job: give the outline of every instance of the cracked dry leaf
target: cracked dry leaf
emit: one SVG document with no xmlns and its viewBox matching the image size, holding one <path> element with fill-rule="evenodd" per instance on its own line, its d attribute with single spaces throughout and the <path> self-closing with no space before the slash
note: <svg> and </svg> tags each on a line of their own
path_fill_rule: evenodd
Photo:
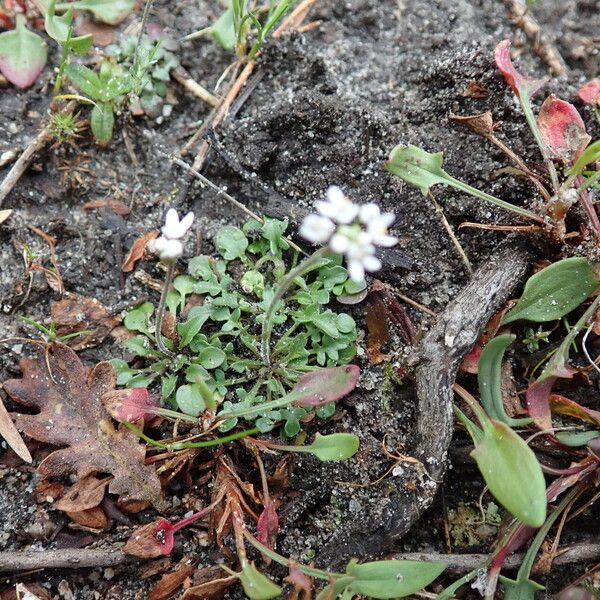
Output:
<svg viewBox="0 0 600 600">
<path fill-rule="evenodd" d="M 160 482 L 153 467 L 145 465 L 145 448 L 130 431 L 116 429 L 101 400 L 104 393 L 115 390 L 116 378 L 112 366 L 106 362 L 99 363 L 90 371 L 84 366 L 75 352 L 63 344 L 55 343 L 35 359 L 24 359 L 19 363 L 23 373 L 22 379 L 12 379 L 4 382 L 4 389 L 15 401 L 31 408 L 37 408 L 40 412 L 34 415 L 15 413 L 11 414 L 17 428 L 38 441 L 64 447 L 47 456 L 37 468 L 42 476 L 60 476 L 75 472 L 80 479 L 94 473 L 106 473 L 114 476 L 108 487 L 110 492 L 129 499 L 150 501 L 159 511 L 165 508 Z"/>
</svg>

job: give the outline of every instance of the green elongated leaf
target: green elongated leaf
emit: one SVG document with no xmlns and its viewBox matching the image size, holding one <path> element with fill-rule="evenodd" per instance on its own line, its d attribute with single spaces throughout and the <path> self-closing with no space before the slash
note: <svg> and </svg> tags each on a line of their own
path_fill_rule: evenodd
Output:
<svg viewBox="0 0 600 600">
<path fill-rule="evenodd" d="M 351 561 L 346 568 L 346 573 L 356 579 L 347 587 L 354 593 L 378 599 L 387 599 L 398 598 L 410 595 L 420 590 L 434 581 L 445 570 L 446 564 L 439 562 L 427 562 L 403 560 L 384 560 L 360 564 L 355 561 Z"/>
<path fill-rule="evenodd" d="M 298 446 L 288 447 L 294 451 L 313 454 L 322 461 L 338 461 L 348 459 L 355 455 L 358 450 L 360 443 L 359 439 L 355 434 L 341 433 L 323 435 L 317 433 L 314 442 L 307 446 Z"/>
<path fill-rule="evenodd" d="M 186 414 L 193 416 L 198 416 L 205 410 L 206 405 L 200 389 L 197 384 L 186 384 L 181 386 L 177 389 L 175 399 L 180 410 Z"/>
<path fill-rule="evenodd" d="M 546 589 L 529 578 L 530 574 L 534 564 L 535 558 L 543 542 L 555 521 L 578 493 L 579 489 L 573 489 L 563 498 L 558 506 L 545 521 L 537 533 L 529 547 L 522 563 L 519 569 L 516 581 L 500 575 L 500 580 L 503 584 L 505 588 L 504 600 L 534 600 L 536 591 Z"/>
<path fill-rule="evenodd" d="M 280 587 L 264 575 L 252 564 L 247 564 L 237 576 L 242 584 L 245 594 L 252 600 L 267 600 L 278 597 L 284 591 Z"/>
<path fill-rule="evenodd" d="M 101 22 L 111 25 L 116 25 L 123 21 L 133 9 L 135 4 L 135 0 L 79 0 L 73 3 L 73 8 L 81 10 L 88 10 L 93 13 L 94 17 Z"/>
<path fill-rule="evenodd" d="M 546 322 L 561 318 L 576 308 L 598 288 L 600 282 L 594 271 L 586 259 L 581 257 L 573 257 L 556 262 L 537 273 L 527 280 L 523 294 L 515 307 L 506 314 L 502 323 L 506 324 L 519 319 L 525 319 L 536 322 Z"/>
<path fill-rule="evenodd" d="M 248 240 L 242 230 L 234 226 L 227 226 L 220 229 L 216 236 L 216 243 L 219 253 L 228 261 L 244 256 L 245 251 L 248 246 Z"/>
<path fill-rule="evenodd" d="M 567 172 L 568 175 L 577 175 L 582 173 L 586 165 L 600 160 L 600 139 L 591 143 L 581 154 L 577 159 L 574 165 Z"/>
<path fill-rule="evenodd" d="M 74 64 L 67 64 L 64 71 L 69 78 L 75 87 L 76 87 L 84 94 L 94 100 L 98 99 L 101 92 L 101 83 L 97 74 L 92 70 L 82 65 Z"/>
<path fill-rule="evenodd" d="M 69 49 L 78 54 L 86 54 L 90 49 L 93 43 L 93 36 L 90 34 L 77 37 L 69 37 L 69 32 L 73 19 L 73 7 L 70 7 L 63 15 L 59 16 L 55 15 L 56 0 L 52 0 L 48 6 L 45 18 L 45 27 L 47 34 L 61 45 L 65 47 L 68 39 L 68 45 Z"/>
<path fill-rule="evenodd" d="M 408 183 L 416 187 L 425 195 L 429 192 L 430 188 L 434 185 L 448 183 L 448 174 L 442 169 L 443 159 L 443 152 L 431 153 L 415 146 L 405 146 L 398 145 L 392 151 L 388 162 L 386 163 L 385 168 L 393 174 L 399 177 Z"/>
<path fill-rule="evenodd" d="M 385 166 L 386 170 L 399 177 L 411 185 L 416 186 L 425 196 L 432 186 L 438 184 L 445 184 L 478 198 L 537 222 L 544 223 L 543 219 L 530 211 L 511 204 L 487 193 L 477 189 L 453 177 L 442 169 L 443 157 L 442 152 L 430 153 L 415 146 L 406 146 L 398 145 L 392 151 L 389 159 Z"/>
<path fill-rule="evenodd" d="M 191 317 L 185 322 L 177 325 L 177 330 L 181 338 L 179 345 L 182 347 L 188 346 L 192 340 L 200 331 L 205 323 L 209 318 L 211 314 L 207 311 L 204 312 Z"/>
<path fill-rule="evenodd" d="M 515 340 L 516 335 L 502 335 L 494 338 L 488 342 L 481 353 L 478 369 L 478 384 L 481 401 L 489 417 L 500 421 L 511 427 L 523 426 L 532 422 L 532 418 L 510 418 L 505 411 L 502 396 L 501 374 L 502 362 L 506 348 Z"/>
<path fill-rule="evenodd" d="M 0 34 L 0 72 L 12 83 L 21 89 L 25 89 L 33 84 L 44 68 L 47 58 L 47 45 L 41 37 L 25 27 L 25 17 L 21 14 L 17 14 L 15 30 L 5 32 Z"/>
<path fill-rule="evenodd" d="M 584 431 L 576 432 L 570 431 L 558 432 L 554 435 L 560 442 L 562 444 L 571 447 L 577 447 L 584 446 L 593 439 L 594 439 L 600 436 L 600 431 L 596 430 L 589 431 Z"/>
<path fill-rule="evenodd" d="M 349 586 L 353 582 L 354 578 L 352 577 L 340 577 L 333 582 L 327 586 L 317 595 L 316 600 L 334 600 L 340 596 Z"/>
<path fill-rule="evenodd" d="M 226 50 L 231 50 L 235 47 L 236 41 L 236 34 L 234 26 L 234 20 L 233 7 L 231 4 L 227 9 L 210 28 L 210 35 L 216 41 Z"/>
<path fill-rule="evenodd" d="M 483 424 L 484 439 L 477 444 L 471 455 L 476 461 L 485 481 L 494 497 L 514 516 L 531 527 L 539 527 L 544 523 L 546 516 L 546 488 L 543 473 L 535 455 L 523 439 L 505 424 L 497 421 Z"/>
<path fill-rule="evenodd" d="M 98 143 L 103 145 L 109 142 L 112 137 L 115 119 L 112 107 L 108 104 L 104 103 L 98 103 L 93 108 L 91 114 L 91 129 L 95 139 Z"/>
<path fill-rule="evenodd" d="M 147 335 L 151 335 L 150 322 L 150 318 L 154 310 L 153 306 L 150 302 L 146 302 L 139 305 L 127 312 L 124 318 L 124 324 L 127 329 L 144 333 Z"/>
</svg>

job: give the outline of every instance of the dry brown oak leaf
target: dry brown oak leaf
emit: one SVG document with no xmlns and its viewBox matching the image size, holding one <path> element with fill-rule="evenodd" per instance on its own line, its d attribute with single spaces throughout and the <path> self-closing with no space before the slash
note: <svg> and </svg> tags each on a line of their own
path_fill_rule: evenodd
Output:
<svg viewBox="0 0 600 600">
<path fill-rule="evenodd" d="M 39 413 L 34 415 L 11 413 L 16 428 L 36 440 L 64 448 L 54 451 L 39 464 L 38 471 L 42 476 L 60 476 L 73 473 L 82 478 L 92 473 L 105 473 L 114 475 L 108 490 L 127 499 L 150 501 L 158 511 L 165 508 L 160 482 L 153 467 L 145 465 L 145 448 L 132 433 L 125 429 L 117 430 L 102 403 L 102 396 L 115 388 L 116 379 L 113 367 L 107 362 L 101 362 L 90 370 L 84 366 L 75 352 L 64 344 L 53 343 L 46 352 L 42 351 L 36 359 L 21 359 L 20 364 L 23 375 L 22 379 L 12 379 L 5 382 L 3 387 L 13 400 L 28 407 L 39 409 Z"/>
</svg>

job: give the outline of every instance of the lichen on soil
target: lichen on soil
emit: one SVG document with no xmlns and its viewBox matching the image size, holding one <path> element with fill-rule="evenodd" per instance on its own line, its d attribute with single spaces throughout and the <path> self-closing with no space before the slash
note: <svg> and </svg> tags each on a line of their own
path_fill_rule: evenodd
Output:
<svg viewBox="0 0 600 600">
<path fill-rule="evenodd" d="M 399 143 L 420 145 L 431 151 L 444 150 L 447 171 L 478 187 L 516 204 L 526 204 L 532 193 L 528 186 L 493 175 L 505 164 L 497 150 L 449 122 L 449 113 L 472 114 L 490 110 L 502 126 L 498 133 L 522 156 L 537 156 L 514 100 L 492 66 L 492 49 L 501 38 L 512 38 L 522 53 L 519 61 L 530 74 L 544 75 L 545 69 L 508 18 L 502 3 L 491 0 L 347 0 L 322 0 L 310 14 L 322 23 L 313 30 L 268 41 L 258 64 L 261 80 L 234 117 L 219 130 L 204 173 L 256 212 L 288 218 L 293 225 L 333 183 L 359 202 L 377 201 L 398 216 L 394 229 L 401 242 L 387 257 L 380 279 L 438 313 L 467 283 L 467 272 L 430 200 L 399 182 L 382 168 L 391 148 Z M 123 257 L 139 235 L 157 226 L 166 206 L 181 194 L 185 174 L 170 165 L 156 147 L 174 155 L 210 112 L 206 106 L 174 86 L 178 101 L 171 116 L 162 123 L 123 117 L 123 126 L 134 145 L 139 165 L 132 163 L 119 129 L 108 148 L 98 148 L 85 136 L 74 150 L 64 148 L 42 152 L 1 208 L 15 209 L 9 221 L 0 226 L 0 338 L 29 335 L 18 316 L 46 320 L 56 295 L 39 272 L 27 297 L 22 258 L 23 244 L 48 260 L 48 245 L 27 226 L 34 225 L 55 238 L 57 258 L 68 291 L 96 298 L 114 312 L 148 297 L 156 303 L 157 293 L 119 271 Z M 361 450 L 356 460 L 324 465 L 304 455 L 295 457 L 291 485 L 297 494 L 281 508 L 280 552 L 305 560 L 318 559 L 319 549 L 343 523 L 361 520 L 368 509 L 379 516 L 372 528 L 380 527 L 388 519 L 390 491 L 397 485 L 428 484 L 409 462 L 374 486 L 370 485 L 394 463 L 381 450 L 385 438 L 388 448 L 402 452 L 414 418 L 415 397 L 411 384 L 395 385 L 384 368 L 368 367 L 363 333 L 358 357 L 363 371 L 360 388 L 341 403 L 336 418 L 320 431 L 350 430 L 361 437 Z M 48 502 L 34 503 L 35 475 L 4 452 L 4 466 L 0 472 L 0 549 L 52 548 L 52 535 L 68 523 Z M 549 89 L 571 99 L 578 84 L 597 73 L 598 65 L 581 53 L 581 39 L 600 30 L 599 14 L 592 2 L 545 0 L 532 10 L 550 41 L 556 42 L 569 67 L 569 78 L 550 82 Z M 49 100 L 45 88 L 51 78 L 50 69 L 30 92 L 0 89 L 0 152 L 23 149 L 39 128 Z M 113 569 L 41 574 L 32 577 L 57 592 L 60 581 L 66 581 L 75 598 L 146 598 L 150 582 L 137 579 L 135 565 Z M 192 183 L 182 207 L 195 210 L 203 240 L 188 240 L 187 256 L 212 250 L 211 237 L 222 224 L 241 223 L 245 217 L 201 185 Z M 174 2 L 157 0 L 152 17 L 178 37 L 209 25 L 221 11 L 221 2 L 205 0 Z M 198 82 L 212 89 L 232 58 L 210 41 L 183 44 L 180 60 Z M 435 193 L 454 229 L 463 221 L 507 221 L 508 214 L 446 189 Z M 405 550 L 444 550 L 442 506 L 439 501 L 396 547 Z M 503 235 L 485 231 L 459 230 L 457 236 L 474 266 L 483 263 Z M 184 533 L 174 554 L 191 553 L 201 565 L 213 564 L 218 556 L 203 537 Z M 18 375 L 18 360 L 32 350 L 19 341 L 3 346 L 0 381 Z M 125 219 L 107 210 L 85 211 L 81 204 L 99 196 L 120 199 L 133 209 Z M 80 358 L 88 364 L 123 354 L 118 342 L 109 338 L 99 347 L 83 351 Z M 491 93 L 486 99 L 467 98 L 462 93 L 471 79 L 483 83 Z M 130 528 L 120 526 L 94 537 L 97 543 L 126 540 Z M 451 477 L 444 490 L 455 507 L 465 494 Z M 475 474 L 467 475 L 470 501 L 480 493 L 482 484 Z M 425 330 L 432 318 L 408 308 L 412 319 Z M 158 279 L 162 273 L 149 261 L 140 266 Z M 364 307 L 353 312 L 364 329 Z M 599 136 L 598 126 L 588 122 L 590 134 Z M 66 529 L 78 541 L 86 534 Z M 177 494 L 171 490 L 168 500 L 177 505 Z"/>
</svg>

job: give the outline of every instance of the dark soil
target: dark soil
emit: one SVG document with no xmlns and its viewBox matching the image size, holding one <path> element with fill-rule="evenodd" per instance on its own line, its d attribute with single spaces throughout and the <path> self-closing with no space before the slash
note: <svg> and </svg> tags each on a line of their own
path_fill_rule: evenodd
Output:
<svg viewBox="0 0 600 600">
<path fill-rule="evenodd" d="M 529 185 L 495 173 L 506 164 L 499 151 L 451 123 L 447 116 L 492 111 L 500 136 L 519 154 L 537 161 L 533 142 L 513 98 L 493 66 L 492 53 L 496 42 L 508 37 L 521 52 L 521 69 L 540 76 L 548 70 L 532 52 L 522 33 L 511 24 L 503 4 L 497 1 L 391 0 L 323 0 L 310 14 L 322 24 L 310 32 L 285 36 L 266 45 L 257 70 L 261 78 L 249 98 L 218 132 L 204 173 L 254 211 L 297 221 L 330 184 L 338 184 L 359 202 L 377 201 L 398 216 L 393 230 L 402 242 L 386 256 L 380 279 L 434 311 L 440 313 L 468 282 L 468 273 L 431 201 L 387 173 L 382 165 L 396 143 L 419 145 L 431 151 L 444 150 L 447 171 L 508 201 L 525 206 L 533 195 Z M 56 255 L 66 290 L 98 299 L 113 313 L 147 298 L 157 302 L 157 292 L 120 271 L 121 261 L 135 239 L 158 224 L 166 207 L 176 198 L 182 208 L 196 211 L 198 238 L 188 240 L 187 255 L 212 252 L 211 237 L 221 224 L 242 223 L 245 217 L 214 194 L 193 182 L 185 194 L 187 176 L 157 152 L 177 153 L 209 113 L 209 108 L 173 84 L 178 103 L 165 122 L 124 118 L 108 148 L 97 148 L 85 134 L 74 149 L 44 150 L 1 207 L 14 209 L 10 219 L 0 226 L 0 338 L 33 335 L 18 317 L 27 316 L 44 322 L 49 316 L 51 303 L 59 298 L 39 271 L 31 284 L 24 275 L 23 246 L 27 245 L 49 266 L 49 245 L 28 227 L 34 225 L 56 239 Z M 364 529 L 381 527 L 389 517 L 391 492 L 396 486 L 423 485 L 412 466 L 370 487 L 393 463 L 381 450 L 385 435 L 390 448 L 404 448 L 414 421 L 415 394 L 411 384 L 396 385 L 389 374 L 406 358 L 402 348 L 393 353 L 391 364 L 382 368 L 368 367 L 362 331 L 358 359 L 364 369 L 359 389 L 342 403 L 336 419 L 323 429 L 353 431 L 362 438 L 358 460 L 323 465 L 301 455 L 294 458 L 291 485 L 296 494 L 281 508 L 282 532 L 277 545 L 282 554 L 319 562 L 319 550 L 342 524 L 374 516 Z M 79 543 L 112 544 L 126 540 L 132 528 L 120 525 L 102 533 L 72 530 L 65 517 L 46 501 L 36 505 L 32 494 L 37 481 L 33 469 L 25 468 L 6 450 L 0 472 L 0 550 L 40 549 Z M 541 0 L 534 12 L 548 41 L 555 44 L 567 63 L 567 77 L 551 82 L 547 89 L 573 101 L 575 89 L 599 70 L 592 41 L 600 29 L 600 12 L 594 0 Z M 448 550 L 444 530 L 445 514 L 459 514 L 464 502 L 471 507 L 484 486 L 464 454 L 454 459 L 439 499 L 395 549 L 405 551 Z M 145 598 L 156 578 L 140 580 L 135 566 L 108 569 L 44 573 L 6 579 L 8 587 L 20 580 L 40 582 L 61 598 Z M 49 101 L 49 67 L 31 91 L 19 92 L 10 87 L 0 89 L 0 151 L 22 150 L 39 129 Z M 167 27 L 176 38 L 211 24 L 222 8 L 216 0 L 172 2 L 157 0 L 152 19 Z M 232 58 L 211 41 L 183 44 L 180 61 L 196 80 L 211 90 Z M 454 230 L 462 222 L 512 222 L 511 216 L 458 193 L 439 189 L 435 194 Z M 485 262 L 504 235 L 463 228 L 456 234 L 474 268 Z M 219 557 L 203 535 L 180 534 L 173 562 L 185 553 L 202 565 L 214 564 Z M 18 360 L 32 349 L 19 340 L 3 343 L 0 364 L 0 381 L 19 375 Z M 495 530 L 465 534 L 463 524 L 453 541 L 466 550 L 485 551 Z M 107 209 L 83 211 L 86 200 L 111 197 L 130 205 L 133 212 L 124 219 Z M 117 341 L 109 337 L 102 345 L 79 353 L 87 364 L 124 354 Z M 554 591 L 577 574 L 575 569 L 555 570 L 545 583 Z M 491 91 L 486 99 L 467 98 L 462 93 L 472 79 Z M 174 515 L 181 513 L 182 484 L 167 491 Z M 409 307 L 410 316 L 423 330 L 431 324 L 431 318 Z M 153 277 L 161 278 L 153 261 L 137 265 Z M 125 146 L 123 132 L 131 139 L 139 165 L 134 163 Z M 358 306 L 354 314 L 364 328 L 364 307 Z M 591 135 L 600 133 L 584 110 Z M 150 511 L 133 518 L 146 522 L 155 517 Z M 544 248 L 551 258 L 560 248 Z M 466 445 L 461 435 L 452 448 Z"/>
</svg>

